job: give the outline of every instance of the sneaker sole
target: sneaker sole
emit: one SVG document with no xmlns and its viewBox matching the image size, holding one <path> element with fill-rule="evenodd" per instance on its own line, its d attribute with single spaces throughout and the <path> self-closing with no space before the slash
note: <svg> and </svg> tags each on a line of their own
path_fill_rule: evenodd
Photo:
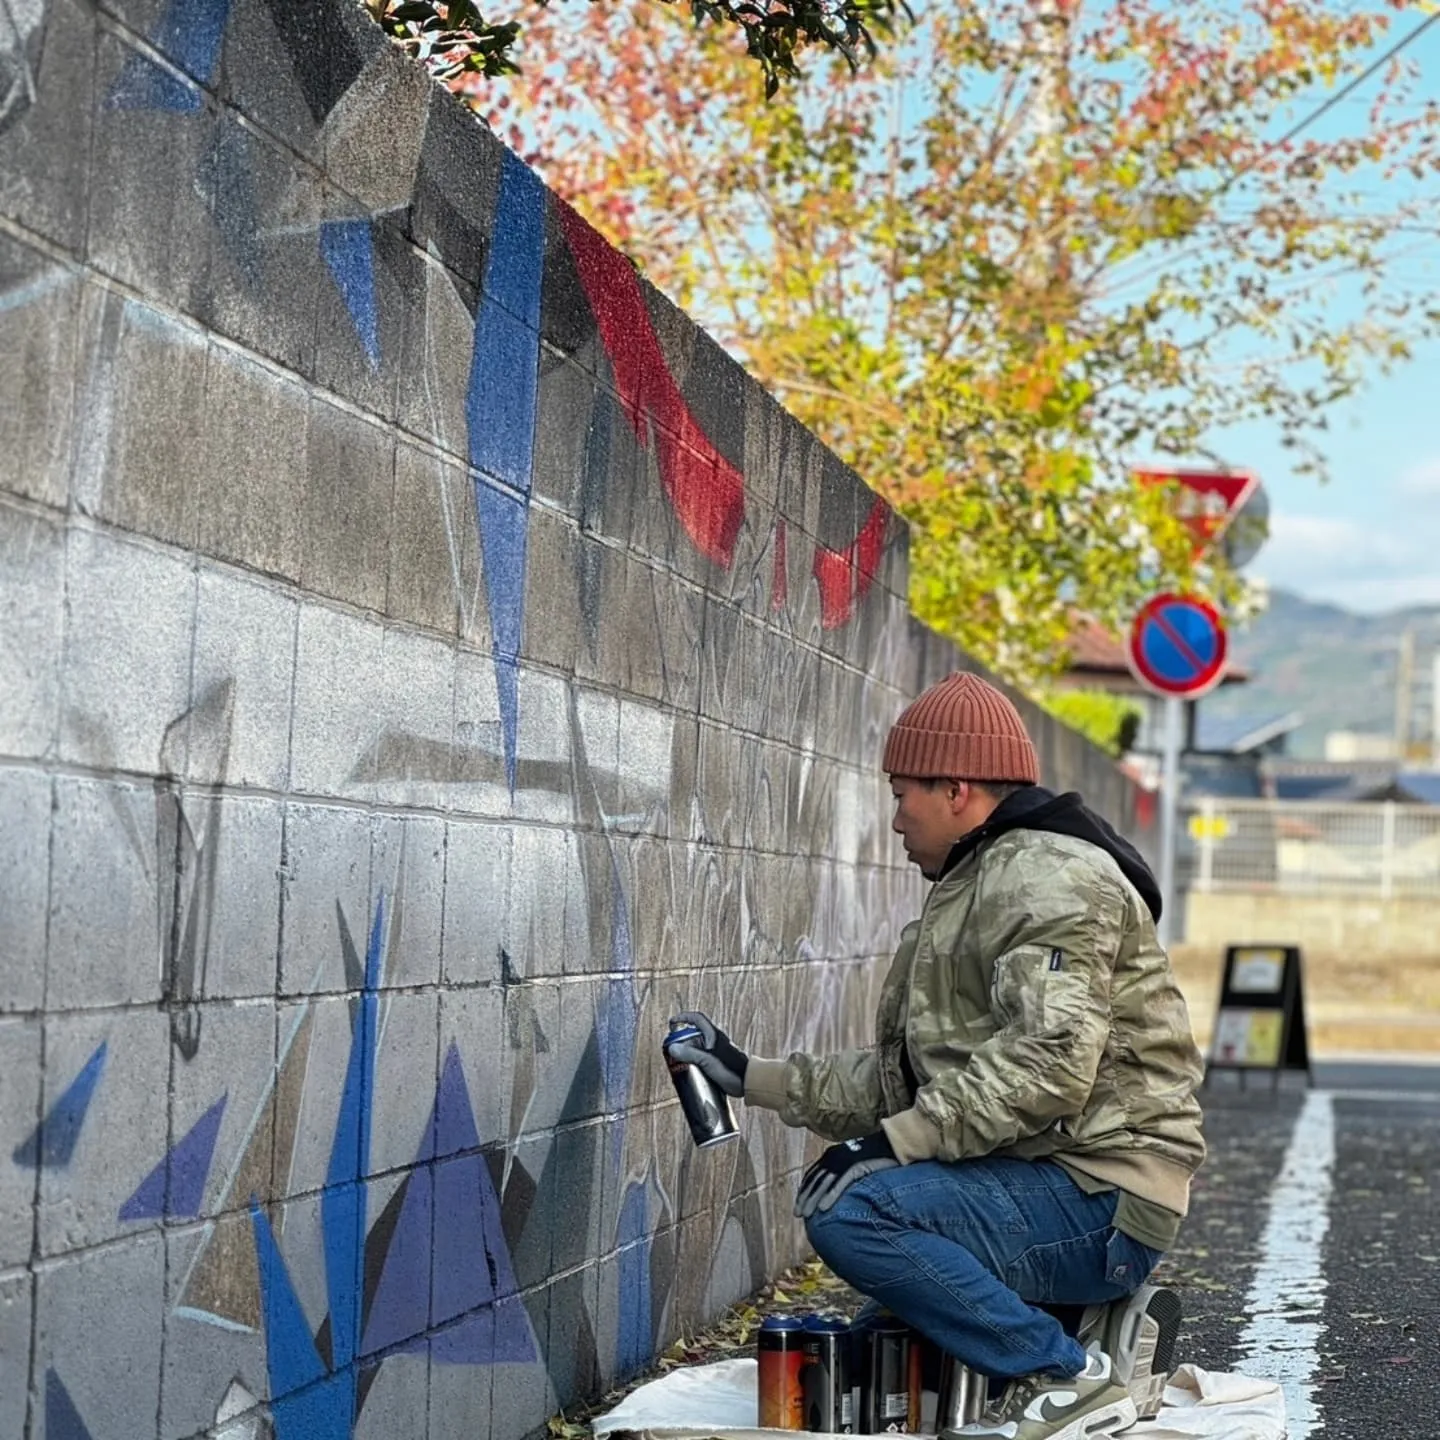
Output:
<svg viewBox="0 0 1440 1440">
<path fill-rule="evenodd" d="M 1128 1386 L 1140 1420 L 1152 1420 L 1163 1406 L 1163 1393 L 1174 1365 L 1174 1354 L 1183 1308 L 1178 1296 L 1173 1290 L 1159 1288 L 1149 1298 L 1144 1312 L 1131 1321 L 1139 1328 L 1135 1338 L 1133 1370 Z"/>
<path fill-rule="evenodd" d="M 1132 1427 L 1139 1419 L 1133 1401 L 1128 1397 L 1077 1419 L 1051 1436 L 1049 1440 L 1097 1440 L 1101 1437 L 1114 1436 Z"/>
</svg>

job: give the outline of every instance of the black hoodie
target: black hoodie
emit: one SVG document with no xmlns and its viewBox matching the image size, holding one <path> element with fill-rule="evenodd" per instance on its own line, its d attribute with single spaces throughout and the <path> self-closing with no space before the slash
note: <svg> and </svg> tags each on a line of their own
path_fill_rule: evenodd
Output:
<svg viewBox="0 0 1440 1440">
<path fill-rule="evenodd" d="M 1110 854 L 1144 901 L 1154 920 L 1160 919 L 1162 904 L 1161 892 L 1151 870 L 1135 848 L 1098 815 L 1085 806 L 1078 792 L 1068 792 L 1058 796 L 1040 785 L 1028 785 L 1005 798 L 986 822 L 960 839 L 951 850 L 942 869 L 942 876 L 982 845 L 1000 835 L 1019 828 L 1061 834 L 1085 840 Z"/>
</svg>

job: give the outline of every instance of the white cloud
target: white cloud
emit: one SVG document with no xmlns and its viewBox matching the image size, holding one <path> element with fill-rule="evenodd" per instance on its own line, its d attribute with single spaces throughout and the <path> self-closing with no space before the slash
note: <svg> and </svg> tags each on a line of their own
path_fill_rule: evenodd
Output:
<svg viewBox="0 0 1440 1440">
<path fill-rule="evenodd" d="M 1395 488 L 1396 494 L 1404 500 L 1410 502 L 1432 503 L 1440 500 L 1440 456 L 1408 468 L 1399 475 Z"/>
<path fill-rule="evenodd" d="M 1417 604 L 1440 603 L 1440 539 L 1433 521 L 1421 525 L 1357 523 L 1325 516 L 1280 512 L 1272 516 L 1270 537 L 1252 568 L 1272 586 L 1291 590 L 1309 598 L 1332 602 L 1353 610 L 1375 612 Z M 1434 466 L 1431 499 L 1440 500 L 1440 465 Z"/>
</svg>

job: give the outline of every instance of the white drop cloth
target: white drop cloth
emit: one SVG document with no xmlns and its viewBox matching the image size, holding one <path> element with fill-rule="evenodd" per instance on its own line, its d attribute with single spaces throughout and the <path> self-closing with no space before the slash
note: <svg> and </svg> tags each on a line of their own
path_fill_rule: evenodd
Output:
<svg viewBox="0 0 1440 1440">
<path fill-rule="evenodd" d="M 698 1440 L 715 1435 L 725 1440 L 774 1440 L 794 1433 L 757 1427 L 756 1362 L 750 1358 L 675 1370 L 632 1391 L 614 1410 L 592 1422 L 596 1437 L 627 1432 L 652 1440 Z M 1164 1407 L 1155 1421 L 1138 1424 L 1123 1434 L 1136 1440 L 1285 1440 L 1284 1396 L 1278 1384 L 1233 1373 L 1212 1373 L 1191 1365 L 1181 1365 L 1164 1394 Z"/>
</svg>

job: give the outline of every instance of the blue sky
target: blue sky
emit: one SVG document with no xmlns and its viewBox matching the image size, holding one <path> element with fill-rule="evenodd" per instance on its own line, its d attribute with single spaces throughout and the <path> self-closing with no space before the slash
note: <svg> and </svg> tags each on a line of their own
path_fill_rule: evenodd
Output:
<svg viewBox="0 0 1440 1440">
<path fill-rule="evenodd" d="M 1435 343 L 1387 377 L 1374 376 L 1360 395 L 1331 410 L 1329 432 L 1319 437 L 1332 474 L 1328 485 L 1290 472 L 1287 456 L 1266 426 L 1252 425 L 1226 434 L 1222 449 L 1230 463 L 1258 471 L 1271 500 L 1271 539 L 1248 571 L 1273 585 L 1369 614 L 1417 603 L 1440 604 L 1440 384 L 1440 343 Z M 1431 180 L 1423 193 L 1433 199 L 1436 235 L 1418 236 L 1397 264 L 1409 285 L 1423 284 L 1440 301 L 1440 180 Z M 1440 96 L 1440 26 L 1437 22 L 1404 52 L 1421 69 L 1414 100 Z M 1373 82 L 1317 123 L 1315 134 L 1353 130 L 1364 123 Z M 1399 38 L 1421 18 L 1413 10 L 1397 15 L 1391 38 Z M 1390 208 L 1404 187 L 1372 198 L 1376 208 Z M 1326 98 L 1320 89 L 1309 98 L 1312 107 Z"/>
</svg>

